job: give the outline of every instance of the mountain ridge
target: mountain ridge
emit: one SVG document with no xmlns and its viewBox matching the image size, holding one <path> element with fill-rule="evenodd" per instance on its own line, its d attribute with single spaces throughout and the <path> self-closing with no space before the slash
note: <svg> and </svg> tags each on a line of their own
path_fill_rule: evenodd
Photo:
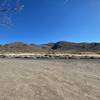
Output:
<svg viewBox="0 0 100 100">
<path fill-rule="evenodd" d="M 62 53 L 71 52 L 75 53 L 76 51 L 76 53 L 81 52 L 92 52 L 99 53 L 100 51 L 100 43 L 93 42 L 91 43 L 85 43 L 81 42 L 83 43 L 79 43 L 64 41 L 59 41 L 55 43 L 40 44 L 42 45 L 33 44 L 29 44 L 22 42 L 14 42 L 2 45 L 0 45 L 0 53 L 7 53 L 5 52 L 12 53 L 20 53 L 18 52 L 23 53 L 31 53 L 35 52 L 40 53 L 55 53 L 57 52 Z"/>
</svg>

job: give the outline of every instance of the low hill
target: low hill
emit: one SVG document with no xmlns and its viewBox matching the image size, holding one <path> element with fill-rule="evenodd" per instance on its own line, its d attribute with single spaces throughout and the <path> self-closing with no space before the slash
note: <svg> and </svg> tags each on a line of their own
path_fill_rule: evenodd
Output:
<svg viewBox="0 0 100 100">
<path fill-rule="evenodd" d="M 11 43 L 3 45 L 0 47 L 0 52 L 5 53 L 6 52 L 10 53 L 8 52 L 13 53 L 27 53 L 30 52 L 28 53 L 37 52 L 43 53 L 41 52 L 45 52 L 47 51 L 40 46 L 33 44 L 27 44 L 20 42 L 14 42 L 16 43 Z"/>
<path fill-rule="evenodd" d="M 39 45 L 33 44 L 28 44 L 21 42 L 16 42 L 3 45 L 0 45 L 0 53 L 34 53 L 32 52 L 37 53 L 54 53 L 58 52 L 60 53 L 71 52 L 75 53 L 82 52 L 91 52 L 100 53 L 100 43 L 78 43 L 63 41 L 59 41 L 61 42 L 51 43 Z"/>
<path fill-rule="evenodd" d="M 55 45 L 51 48 L 56 52 L 100 52 L 100 43 L 76 43 L 70 42 L 63 41 L 59 42 L 55 43 Z"/>
</svg>

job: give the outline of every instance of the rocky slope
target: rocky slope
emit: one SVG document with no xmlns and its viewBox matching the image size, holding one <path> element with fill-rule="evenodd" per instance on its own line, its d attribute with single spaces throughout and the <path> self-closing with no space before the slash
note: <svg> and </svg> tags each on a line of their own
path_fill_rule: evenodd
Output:
<svg viewBox="0 0 100 100">
<path fill-rule="evenodd" d="M 39 45 L 33 44 L 28 44 L 20 42 L 11 43 L 3 45 L 0 46 L 0 53 L 7 53 L 5 52 L 10 53 L 34 53 L 32 52 L 39 53 L 57 53 L 55 52 L 63 53 L 67 52 L 74 53 L 87 52 L 91 52 L 100 53 L 100 43 L 77 43 L 62 41 L 55 43 L 51 43 Z"/>
</svg>

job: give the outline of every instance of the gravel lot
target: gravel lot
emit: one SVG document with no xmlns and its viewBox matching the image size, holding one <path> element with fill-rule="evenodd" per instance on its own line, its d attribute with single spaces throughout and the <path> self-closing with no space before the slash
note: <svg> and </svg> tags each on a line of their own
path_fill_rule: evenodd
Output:
<svg viewBox="0 0 100 100">
<path fill-rule="evenodd" d="M 77 60 L 52 60 L 35 60 L 29 59 L 31 60 L 23 59 L 0 59 L 0 100 L 100 100 L 100 60 L 92 59 L 94 60 Z"/>
</svg>

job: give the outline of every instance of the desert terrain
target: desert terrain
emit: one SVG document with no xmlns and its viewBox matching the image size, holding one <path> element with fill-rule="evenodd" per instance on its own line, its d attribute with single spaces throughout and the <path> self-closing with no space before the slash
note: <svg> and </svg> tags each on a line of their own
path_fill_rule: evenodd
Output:
<svg viewBox="0 0 100 100">
<path fill-rule="evenodd" d="M 100 100 L 100 60 L 98 59 L 73 59 L 59 60 L 61 59 L 55 60 L 57 59 L 45 60 L 39 59 L 35 60 L 31 59 L 10 59 L 4 58 L 6 59 L 0 59 L 0 100 Z"/>
</svg>

